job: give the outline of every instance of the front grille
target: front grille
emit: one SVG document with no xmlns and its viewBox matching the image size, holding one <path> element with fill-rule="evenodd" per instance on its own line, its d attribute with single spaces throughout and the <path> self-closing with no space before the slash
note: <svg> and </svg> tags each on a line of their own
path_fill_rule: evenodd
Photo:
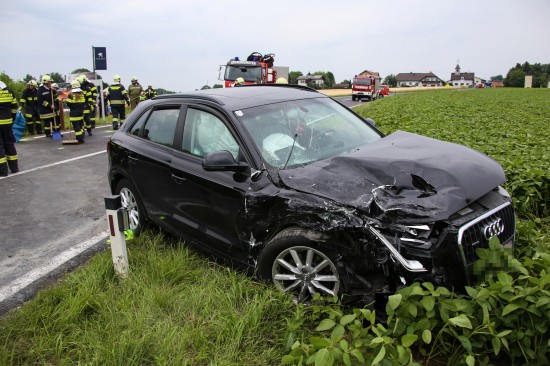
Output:
<svg viewBox="0 0 550 366">
<path fill-rule="evenodd" d="M 458 234 L 458 242 L 459 248 L 462 252 L 465 266 L 469 267 L 477 258 L 475 251 L 478 248 L 487 248 L 489 240 L 487 239 L 488 233 L 487 227 L 498 222 L 495 226 L 503 225 L 502 232 L 497 235 L 502 245 L 513 242 L 515 234 L 515 215 L 513 207 L 511 203 L 506 203 L 469 222 L 460 228 Z"/>
</svg>

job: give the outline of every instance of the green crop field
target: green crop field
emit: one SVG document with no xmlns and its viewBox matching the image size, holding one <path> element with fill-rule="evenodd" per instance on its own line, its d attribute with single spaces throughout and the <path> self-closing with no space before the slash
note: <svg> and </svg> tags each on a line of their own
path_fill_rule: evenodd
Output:
<svg viewBox="0 0 550 366">
<path fill-rule="evenodd" d="M 280 364 L 313 365 L 543 365 L 550 364 L 550 246 L 549 193 L 550 89 L 484 89 L 424 91 L 402 94 L 362 105 L 357 112 L 376 121 L 379 128 L 386 134 L 402 130 L 466 145 L 482 151 L 502 164 L 507 177 L 506 187 L 512 195 L 518 216 L 518 240 L 514 257 L 493 240 L 490 249 L 478 250 L 480 260 L 476 265 L 496 269 L 482 284 L 467 288 L 467 295 L 460 295 L 428 283 L 417 283 L 390 296 L 385 307 L 387 321 L 383 323 L 371 308 L 356 309 L 342 306 L 336 299 L 322 299 L 310 306 L 296 306 L 285 296 L 274 289 L 190 249 L 183 243 L 162 233 L 150 231 L 128 242 L 130 269 L 129 279 L 122 280 L 115 277 L 110 252 L 102 253 L 55 285 L 40 292 L 32 301 L 0 318 L 0 365 L 276 365 Z"/>
</svg>

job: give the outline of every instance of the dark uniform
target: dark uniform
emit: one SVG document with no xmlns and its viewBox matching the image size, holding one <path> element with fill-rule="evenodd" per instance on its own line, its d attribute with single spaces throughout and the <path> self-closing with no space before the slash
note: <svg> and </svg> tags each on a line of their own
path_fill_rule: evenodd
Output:
<svg viewBox="0 0 550 366">
<path fill-rule="evenodd" d="M 145 90 L 144 95 L 146 100 L 151 99 L 156 96 L 157 96 L 157 92 L 153 89 L 151 88 L 153 87 L 149 87 Z"/>
<path fill-rule="evenodd" d="M 24 114 L 26 121 L 27 130 L 30 135 L 34 135 L 35 129 L 37 134 L 42 134 L 42 126 L 39 111 L 38 91 L 36 87 L 29 85 L 23 92 L 20 101 L 20 105 L 24 110 Z"/>
<path fill-rule="evenodd" d="M 15 138 L 13 134 L 13 121 L 17 112 L 18 105 L 17 100 L 13 92 L 10 88 L 6 87 L 4 83 L 0 81 L 0 176 L 8 176 L 8 167 L 13 174 L 19 171 L 18 167 L 17 154 L 15 146 Z"/>
<path fill-rule="evenodd" d="M 51 137 L 51 126 L 56 124 L 55 118 L 56 114 L 55 109 L 53 92 L 50 87 L 46 84 L 41 84 L 38 90 L 39 106 L 39 112 L 43 127 L 46 137 Z"/>
<path fill-rule="evenodd" d="M 95 128 L 97 110 L 96 106 L 97 102 L 97 97 L 98 95 L 96 86 L 92 83 L 85 79 L 81 84 L 81 89 L 87 93 L 87 98 L 89 105 L 89 111 L 88 115 L 85 119 L 86 124 L 85 126 L 87 131 L 90 136 L 93 134 L 91 130 Z"/>
<path fill-rule="evenodd" d="M 117 83 L 110 85 L 107 89 L 106 95 L 111 107 L 111 111 L 113 116 L 112 126 L 114 130 L 117 130 L 121 124 L 125 121 L 125 102 L 129 107 L 130 103 L 129 98 L 127 92 L 122 84 Z"/>
<path fill-rule="evenodd" d="M 76 138 L 79 143 L 84 143 L 84 137 L 85 137 L 83 124 L 85 111 L 88 107 L 88 102 L 85 98 L 83 93 L 81 92 L 71 92 L 68 96 L 66 102 L 69 109 L 69 118 L 75 133 Z"/>
</svg>

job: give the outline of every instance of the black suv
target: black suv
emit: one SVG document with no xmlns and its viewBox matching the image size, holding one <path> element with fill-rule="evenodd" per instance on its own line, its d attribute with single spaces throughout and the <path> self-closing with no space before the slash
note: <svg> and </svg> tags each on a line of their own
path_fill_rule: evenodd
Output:
<svg viewBox="0 0 550 366">
<path fill-rule="evenodd" d="M 515 216 L 510 196 L 500 185 L 506 180 L 501 166 L 486 155 L 466 147 L 400 131 L 385 136 L 366 120 L 336 101 L 314 90 L 286 85 L 256 85 L 235 88 L 204 90 L 186 94 L 163 95 L 139 104 L 108 144 L 110 188 L 113 194 L 121 194 L 124 206 L 129 207 L 132 229 L 138 233 L 147 222 L 151 222 L 216 256 L 227 258 L 252 270 L 258 278 L 274 282 L 283 291 L 292 293 L 299 302 L 318 292 L 324 295 L 389 293 L 415 281 L 427 281 L 459 290 L 474 281 L 473 266 L 476 248 L 487 246 L 489 239 L 497 235 L 503 245 L 512 246 L 515 238 Z"/>
</svg>

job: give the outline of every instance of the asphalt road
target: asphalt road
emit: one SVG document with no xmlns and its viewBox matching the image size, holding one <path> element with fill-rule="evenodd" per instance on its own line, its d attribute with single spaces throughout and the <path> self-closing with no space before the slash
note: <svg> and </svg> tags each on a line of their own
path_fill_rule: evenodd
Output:
<svg viewBox="0 0 550 366">
<path fill-rule="evenodd" d="M 109 127 L 98 127 L 93 132 L 93 136 L 87 136 L 84 145 L 67 145 L 42 136 L 25 139 L 16 144 L 20 172 L 0 179 L 0 221 L 1 225 L 0 264 L 0 315 L 34 296 L 39 289 L 54 281 L 65 272 L 73 269 L 95 253 L 105 248 L 108 237 L 104 198 L 110 194 L 107 183 L 107 165 L 106 143 L 113 132 Z"/>
<path fill-rule="evenodd" d="M 108 237 L 104 198 L 110 194 L 107 182 L 107 164 L 106 144 L 113 131 L 108 127 L 97 127 L 83 145 L 66 145 L 43 136 L 27 138 L 16 144 L 20 172 L 0 179 L 0 315 L 30 299 L 42 288 L 56 280 L 66 272 L 78 267 L 94 254 L 106 248 Z M 351 108 L 366 102 L 354 101 L 349 96 L 334 98 Z"/>
</svg>

